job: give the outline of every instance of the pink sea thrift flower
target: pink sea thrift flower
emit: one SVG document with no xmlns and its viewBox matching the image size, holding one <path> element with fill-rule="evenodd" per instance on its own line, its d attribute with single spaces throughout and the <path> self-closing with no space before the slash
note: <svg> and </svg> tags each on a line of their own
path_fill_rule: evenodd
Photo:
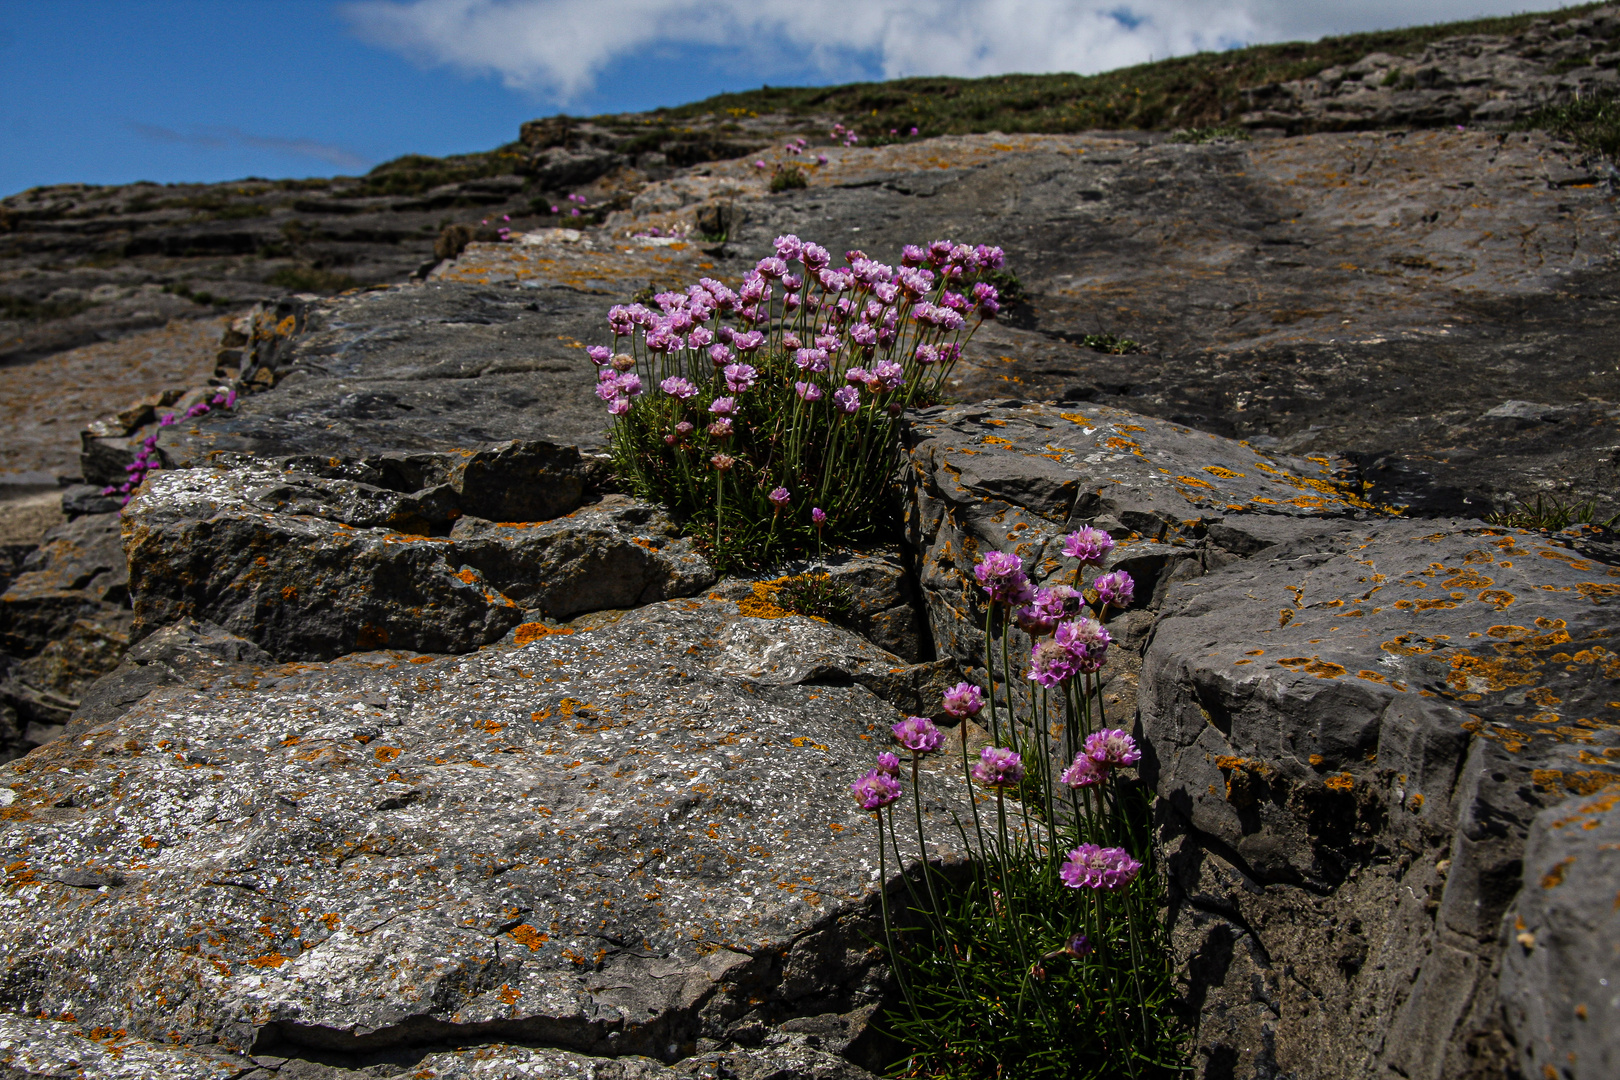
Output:
<svg viewBox="0 0 1620 1080">
<path fill-rule="evenodd" d="M 698 388 L 687 379 L 679 377 L 671 377 L 662 381 L 660 387 L 664 392 L 682 400 L 688 399 L 698 394 Z"/>
<path fill-rule="evenodd" d="M 735 393 L 745 391 L 753 387 L 758 374 L 755 368 L 750 365 L 738 363 L 726 366 L 723 370 L 728 390 Z"/>
<path fill-rule="evenodd" d="M 900 722 L 893 725 L 891 730 L 895 738 L 904 746 L 919 754 L 929 753 L 938 749 L 943 743 L 943 734 L 927 717 L 911 716 Z"/>
<path fill-rule="evenodd" d="M 820 400 L 823 396 L 823 392 L 820 386 L 812 382 L 798 381 L 794 385 L 797 395 L 806 402 L 814 402 Z"/>
<path fill-rule="evenodd" d="M 1013 605 L 1021 604 L 1032 598 L 1032 592 L 1018 557 L 1007 552 L 991 551 L 984 555 L 974 569 L 976 579 L 992 601 Z"/>
<path fill-rule="evenodd" d="M 995 747 L 985 747 L 981 752 L 981 761 L 973 767 L 971 774 L 974 780 L 989 787 L 1002 788 L 1015 786 L 1022 781 L 1025 770 L 1020 755 L 1011 749 Z"/>
<path fill-rule="evenodd" d="M 1121 729 L 1104 729 L 1093 733 L 1087 738 L 1084 748 L 1084 754 L 1100 766 L 1113 767 L 1133 765 L 1141 759 L 1141 753 L 1133 737 Z"/>
<path fill-rule="evenodd" d="M 1086 565 L 1099 566 L 1106 555 L 1116 544 L 1106 531 L 1087 525 L 1065 537 L 1062 550 L 1066 556 L 1077 559 Z"/>
<path fill-rule="evenodd" d="M 983 707 L 985 703 L 984 695 L 980 687 L 971 683 L 963 682 L 952 687 L 945 692 L 943 699 L 943 709 L 949 715 L 960 719 L 976 715 Z"/>
<path fill-rule="evenodd" d="M 1080 788 L 1100 785 L 1106 777 L 1106 772 L 1091 758 L 1083 752 L 1077 753 L 1071 765 L 1060 774 L 1059 781 L 1072 788 Z"/>
<path fill-rule="evenodd" d="M 826 512 L 819 507 L 813 507 L 811 511 L 811 519 L 814 526 L 819 529 L 825 524 L 827 517 Z"/>
<path fill-rule="evenodd" d="M 1094 844 L 1083 844 L 1069 852 L 1068 858 L 1060 868 L 1060 876 L 1067 886 L 1073 888 L 1089 887 L 1101 891 L 1112 891 L 1130 884 L 1143 865 L 1134 859 L 1122 848 L 1104 848 Z"/>
<path fill-rule="evenodd" d="M 1120 570 L 1098 576 L 1092 583 L 1097 593 L 1099 601 L 1102 605 L 1123 608 L 1131 603 L 1134 592 L 1134 581 L 1127 572 Z"/>
<path fill-rule="evenodd" d="M 779 510 L 787 506 L 791 501 L 791 495 L 787 488 L 779 486 L 773 489 L 767 496 L 768 500 Z"/>
<path fill-rule="evenodd" d="M 1061 684 L 1074 676 L 1078 671 L 1077 658 L 1069 650 L 1052 640 L 1043 640 L 1033 647 L 1028 678 L 1045 687 L 1050 688 Z"/>
<path fill-rule="evenodd" d="M 873 769 L 850 785 L 850 789 L 854 797 L 864 810 L 876 811 L 896 800 L 901 794 L 900 784 L 895 778 L 877 769 Z"/>
<path fill-rule="evenodd" d="M 720 397 L 712 400 L 708 411 L 719 416 L 728 416 L 734 413 L 736 408 L 735 398 L 727 397 Z"/>
<path fill-rule="evenodd" d="M 834 392 L 833 397 L 834 403 L 840 411 L 846 414 L 853 414 L 858 411 L 860 405 L 859 392 L 854 386 L 846 386 Z"/>
<path fill-rule="evenodd" d="M 898 777 L 900 769 L 900 759 L 893 752 L 883 752 L 878 755 L 877 762 L 877 771 L 892 777 Z"/>
</svg>

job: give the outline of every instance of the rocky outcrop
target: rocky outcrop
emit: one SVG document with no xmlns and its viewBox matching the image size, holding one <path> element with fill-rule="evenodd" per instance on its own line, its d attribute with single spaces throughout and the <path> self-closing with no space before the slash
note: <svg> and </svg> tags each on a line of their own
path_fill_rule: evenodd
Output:
<svg viewBox="0 0 1620 1080">
<path fill-rule="evenodd" d="M 877 872 L 868 816 L 850 803 L 843 785 L 868 763 L 894 709 L 810 658 L 871 647 L 814 619 L 750 617 L 726 600 L 654 603 L 595 630 L 555 633 L 457 658 L 366 652 L 327 664 L 268 665 L 247 646 L 225 663 L 217 631 L 193 627 L 131 663 L 215 649 L 215 674 L 161 682 L 117 715 L 6 767 L 0 836 L 11 902 L 0 909 L 7 998 L 28 1044 L 6 1052 L 45 1061 L 109 1030 L 144 1054 L 190 1061 L 188 1047 L 246 1068 L 269 1057 L 357 1066 L 392 1055 L 402 1073 L 457 1059 L 458 1047 L 505 1044 L 495 1058 L 628 1068 L 633 1055 L 681 1064 L 678 1076 L 730 1054 L 742 1076 L 774 1059 L 778 1075 L 860 1077 L 869 1015 L 887 983 L 871 941 Z M 960 777 L 948 767 L 932 780 L 948 797 L 931 815 L 963 797 Z M 48 906 L 54 933 L 38 935 L 38 911 Z"/>
<path fill-rule="evenodd" d="M 1145 776 L 1155 785 L 1172 884 L 1171 925 L 1188 1003 L 1200 1016 L 1198 1048 L 1206 1077 L 1271 1067 L 1302 1078 L 1377 1075 L 1390 1068 L 1408 1077 L 1459 1077 L 1491 1066 L 1506 1033 L 1528 1051 L 1535 1024 L 1503 1023 L 1496 987 L 1502 917 L 1515 895 L 1539 898 L 1535 877 L 1520 871 L 1535 814 L 1570 795 L 1620 783 L 1620 725 L 1610 704 L 1620 693 L 1614 638 L 1620 567 L 1587 557 L 1572 539 L 1452 522 L 1343 522 L 1329 534 L 1277 547 L 1176 587 L 1145 658 L 1140 690 Z M 1590 927 L 1578 948 L 1598 946 Z"/>
<path fill-rule="evenodd" d="M 1598 796 L 1578 796 L 1543 810 L 1533 821 L 1524 854 L 1522 890 L 1502 929 L 1501 993 L 1509 1024 L 1518 1036 L 1519 1067 L 1525 1076 L 1544 1075 L 1550 1066 L 1558 1075 L 1584 1080 L 1611 1075 L 1620 1067 L 1620 1049 L 1612 1033 L 1620 1006 L 1620 982 L 1614 961 L 1620 954 L 1620 931 L 1616 911 L 1616 884 L 1620 879 L 1620 792 L 1611 791 Z M 1591 752 L 1611 762 L 1620 758 L 1613 746 Z"/>
<path fill-rule="evenodd" d="M 577 472 L 550 473 L 532 468 L 536 461 L 554 466 L 568 456 L 548 444 L 509 444 L 492 452 L 455 459 L 449 481 L 406 494 L 364 483 L 262 468 L 168 470 L 152 478 L 124 515 L 138 638 L 185 617 L 211 621 L 285 659 L 328 659 L 351 651 L 387 646 L 428 652 L 463 653 L 498 640 L 521 622 L 568 618 L 598 609 L 628 607 L 699 591 L 714 580 L 714 571 L 660 510 L 622 497 L 576 512 L 581 486 Z M 533 516 L 500 523 L 470 516 L 460 508 L 507 509 L 502 503 L 526 503 Z"/>
<path fill-rule="evenodd" d="M 1482 34 L 1447 38 L 1429 45 L 1416 55 L 1399 56 L 1375 51 L 1352 64 L 1329 67 L 1306 79 L 1266 85 L 1244 92 L 1250 111 L 1241 114 L 1241 123 L 1252 128 L 1278 128 L 1290 132 L 1383 129 L 1479 123 L 1500 124 L 1514 121 L 1553 101 L 1608 92 L 1620 85 L 1620 54 L 1613 39 L 1620 36 L 1620 11 L 1610 7 L 1558 23 L 1542 19 L 1523 32 L 1508 37 Z"/>
</svg>

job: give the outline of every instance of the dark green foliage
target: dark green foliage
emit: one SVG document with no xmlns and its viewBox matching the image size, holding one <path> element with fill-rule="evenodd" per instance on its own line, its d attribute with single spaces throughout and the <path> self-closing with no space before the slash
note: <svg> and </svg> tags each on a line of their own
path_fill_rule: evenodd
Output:
<svg viewBox="0 0 1620 1080">
<path fill-rule="evenodd" d="M 1097 129 L 1172 129 L 1220 126 L 1244 109 L 1243 89 L 1311 76 L 1328 67 L 1351 63 L 1374 51 L 1413 56 L 1433 41 L 1464 34 L 1512 34 L 1540 19 L 1563 21 L 1585 15 L 1603 5 L 1588 4 L 1556 11 L 1466 21 L 1197 54 L 1093 75 L 1013 75 L 974 79 L 928 77 L 814 88 L 770 88 L 722 95 L 651 114 L 656 122 L 671 123 L 708 116 L 780 114 L 840 118 L 858 128 L 868 142 L 895 127 L 903 131 L 917 125 L 921 136 L 997 131 L 1062 133 Z"/>
<path fill-rule="evenodd" d="M 1028 296 L 1020 280 L 1011 270 L 1003 268 L 986 272 L 981 276 L 986 282 L 996 288 L 1000 303 L 1004 309 L 1027 301 Z"/>
<path fill-rule="evenodd" d="M 514 174 L 527 158 L 512 147 L 504 147 L 491 152 L 438 158 L 422 155 L 406 155 L 375 167 L 345 194 L 354 197 L 377 196 L 415 196 L 442 185 L 487 177 Z"/>
<path fill-rule="evenodd" d="M 82 300 L 54 301 L 37 301 L 24 297 L 0 295 L 0 318 L 25 321 L 45 321 L 69 317 L 95 306 L 94 301 Z"/>
<path fill-rule="evenodd" d="M 298 292 L 333 293 L 356 287 L 358 283 L 347 274 L 309 266 L 289 266 L 276 271 L 265 279 L 266 283 Z"/>
<path fill-rule="evenodd" d="M 834 580 L 826 573 L 810 573 L 790 577 L 775 588 L 773 600 L 780 606 L 799 614 L 819 617 L 835 622 L 847 621 L 854 613 L 855 599 L 853 592 L 847 584 Z"/>
<path fill-rule="evenodd" d="M 1521 130 L 1532 129 L 1544 130 L 1572 141 L 1583 149 L 1614 159 L 1620 159 L 1620 95 L 1611 91 L 1606 93 L 1573 98 L 1543 107 L 1524 119 L 1517 127 Z"/>
<path fill-rule="evenodd" d="M 787 190 L 808 188 L 808 181 L 802 169 L 793 164 L 778 165 L 773 174 L 770 184 L 770 192 L 779 193 Z"/>
<path fill-rule="evenodd" d="M 1119 337 L 1111 333 L 1095 333 L 1083 335 L 1078 342 L 1082 346 L 1096 351 L 1114 355 L 1125 355 L 1142 351 L 1142 344 L 1131 339 Z"/>
<path fill-rule="evenodd" d="M 190 300 L 195 303 L 203 305 L 227 306 L 233 302 L 226 298 L 219 298 L 206 291 L 191 289 L 187 282 L 180 282 L 164 286 L 163 291 Z"/>
<path fill-rule="evenodd" d="M 1573 524 L 1594 524 L 1612 528 L 1620 524 L 1620 513 L 1605 520 L 1597 517 L 1596 500 L 1589 500 L 1583 503 L 1572 500 L 1566 503 L 1555 498 L 1537 495 L 1533 503 L 1522 503 L 1511 510 L 1495 512 L 1486 516 L 1485 520 L 1492 525 L 1554 531 L 1561 530 Z"/>
</svg>

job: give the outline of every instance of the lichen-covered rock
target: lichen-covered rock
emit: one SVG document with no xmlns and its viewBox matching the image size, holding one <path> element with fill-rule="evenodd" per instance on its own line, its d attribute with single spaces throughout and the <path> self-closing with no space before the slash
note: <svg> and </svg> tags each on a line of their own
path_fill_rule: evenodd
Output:
<svg viewBox="0 0 1620 1080">
<path fill-rule="evenodd" d="M 6 592 L 0 596 L 0 648 L 16 656 L 30 656 L 40 651 L 49 641 L 62 637 L 78 618 L 99 614 L 106 606 L 124 606 L 128 595 L 128 570 L 120 538 L 120 522 L 118 514 L 86 515 L 49 530 L 38 548 L 28 555 Z"/>
<path fill-rule="evenodd" d="M 326 659 L 352 650 L 387 646 L 437 652 L 463 652 L 497 641 L 518 623 L 693 594 L 713 581 L 714 571 L 660 510 L 621 497 L 552 521 L 497 523 L 461 516 L 447 536 L 442 534 L 466 497 L 449 482 L 407 494 L 355 481 L 245 467 L 167 471 L 151 478 L 125 513 L 137 637 L 182 618 L 200 618 L 257 643 L 281 659 Z"/>
<path fill-rule="evenodd" d="M 1003 550 L 1019 555 L 1034 582 L 1069 581 L 1075 564 L 1061 555 L 1061 537 L 1085 523 L 1106 529 L 1118 540 L 1107 567 L 1127 569 L 1136 579 L 1136 608 L 1153 609 L 1171 584 L 1276 542 L 1330 530 L 1333 523 L 1374 510 L 1338 480 L 1326 462 L 1269 455 L 1233 440 L 1106 406 L 1013 403 L 934 408 L 913 414 L 907 433 L 905 532 L 916 563 L 936 650 L 966 671 L 982 671 L 983 607 L 971 569 L 986 550 Z M 1015 629 L 1015 645 L 1027 652 L 1027 640 Z"/>
<path fill-rule="evenodd" d="M 1616 645 L 1620 568 L 1585 557 L 1573 539 L 1454 522 L 1339 522 L 1331 535 L 1275 547 L 1175 588 L 1145 656 L 1140 701 L 1144 777 L 1156 786 L 1172 882 L 1172 932 L 1188 1003 L 1200 1013 L 1199 1066 L 1208 1078 L 1269 1069 L 1304 1078 L 1382 1075 L 1389 1068 L 1411 1078 L 1463 1077 L 1500 1039 L 1493 972 L 1501 916 L 1518 891 L 1525 836 L 1541 808 L 1620 779 L 1620 665 Z"/>
<path fill-rule="evenodd" d="M 1544 1076 L 1549 1066 L 1561 1079 L 1595 1080 L 1620 1074 L 1620 889 L 1620 789 L 1573 798 L 1544 810 L 1533 820 L 1524 852 L 1523 887 L 1504 924 L 1500 991 L 1507 1025 L 1518 1047 L 1521 1072 L 1528 1077 Z M 1593 754 L 1620 763 L 1620 752 L 1611 747 Z"/>
<path fill-rule="evenodd" d="M 250 1067 L 249 1053 L 341 1063 L 413 1047 L 501 1043 L 596 1056 L 752 1062 L 738 1076 L 860 1077 L 809 1038 L 850 1054 L 887 982 L 872 943 L 878 873 L 871 818 L 849 799 L 846 787 L 884 745 L 895 711 L 860 686 L 819 681 L 799 657 L 869 645 L 827 624 L 801 618 L 755 619 L 727 601 L 672 601 L 641 608 L 593 631 L 553 633 L 455 658 L 380 652 L 267 669 L 245 680 L 159 685 L 117 717 L 0 768 L 7 806 L 0 816 L 0 975 L 8 1010 L 182 1050 L 204 1046 Z M 949 766 L 930 774 L 929 817 L 964 808 L 961 775 Z M 780 1070 L 763 1067 L 782 1046 Z"/>
<path fill-rule="evenodd" d="M 458 560 L 472 566 L 530 616 L 564 620 L 585 612 L 629 607 L 697 593 L 715 580 L 715 570 L 661 508 L 622 496 L 610 496 L 600 502 L 549 521 L 498 523 L 468 516 L 457 521 L 450 534 Z"/>
</svg>

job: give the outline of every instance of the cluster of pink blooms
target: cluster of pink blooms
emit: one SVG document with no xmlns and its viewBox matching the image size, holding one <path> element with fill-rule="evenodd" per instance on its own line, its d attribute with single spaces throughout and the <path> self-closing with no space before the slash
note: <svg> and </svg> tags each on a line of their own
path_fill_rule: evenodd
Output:
<svg viewBox="0 0 1620 1080">
<path fill-rule="evenodd" d="M 1132 736 L 1120 729 L 1103 729 L 1088 736 L 1083 748 L 1060 776 L 1060 781 L 1071 788 L 1082 788 L 1100 785 L 1112 769 L 1136 764 L 1140 760 L 1141 754 Z"/>
<path fill-rule="evenodd" d="M 126 478 L 121 484 L 105 486 L 100 493 L 105 496 L 122 495 L 122 503 L 127 504 L 130 496 L 151 472 L 159 471 L 162 467 L 160 455 L 156 448 L 158 433 L 154 432 L 143 439 L 132 463 L 125 467 Z M 232 409 L 237 401 L 237 390 L 231 389 L 215 395 L 211 400 L 195 402 L 182 413 L 167 413 L 158 422 L 159 428 L 171 426 L 183 419 L 190 419 L 208 413 L 215 408 Z"/>
<path fill-rule="evenodd" d="M 871 811 L 878 810 L 896 800 L 902 792 L 899 782 L 900 758 L 891 751 L 879 754 L 876 767 L 852 783 L 850 787 L 853 796 L 863 809 Z M 911 716 L 893 725 L 891 730 L 896 741 L 912 752 L 914 763 L 925 755 L 936 751 L 943 745 L 944 735 L 928 717 Z"/>
<path fill-rule="evenodd" d="M 1143 865 L 1122 848 L 1106 847 L 1085 843 L 1070 851 L 1066 860 L 1059 869 L 1059 874 L 1066 885 L 1071 888 L 1087 887 L 1101 891 L 1114 891 L 1127 885 L 1136 877 Z"/>
<path fill-rule="evenodd" d="M 503 226 L 498 229 L 498 236 L 501 241 L 506 241 L 510 239 L 513 230 L 508 226 Z M 501 220 L 510 223 L 510 215 L 502 215 Z M 486 226 L 490 224 L 491 219 L 483 219 L 480 224 Z M 553 211 L 555 214 L 555 207 Z"/>
<path fill-rule="evenodd" d="M 683 291 L 662 291 L 648 304 L 614 305 L 607 316 L 615 347 L 592 346 L 587 353 L 598 368 L 597 393 L 614 416 L 625 416 L 652 389 L 671 421 L 662 439 L 675 451 L 732 457 L 731 444 L 770 358 L 789 360 L 797 409 L 825 409 L 834 417 L 896 418 L 914 394 L 943 384 L 971 332 L 1000 310 L 996 288 L 972 277 L 1003 265 L 1001 248 L 964 245 L 945 240 L 904 248 L 899 267 L 882 264 L 860 251 L 847 251 L 843 267 L 822 246 L 786 234 L 773 241 L 774 254 L 758 261 L 736 290 L 707 276 Z M 779 511 L 788 504 L 786 488 L 782 499 L 771 498 Z"/>
<path fill-rule="evenodd" d="M 909 130 L 909 135 L 914 136 L 918 135 L 919 130 L 916 126 L 912 126 Z M 899 134 L 899 129 L 895 128 L 889 129 L 889 134 L 892 136 Z"/>
<path fill-rule="evenodd" d="M 848 146 L 853 146 L 859 142 L 859 133 L 852 128 L 847 127 L 841 123 L 835 123 L 830 134 L 834 140 L 841 141 Z"/>
<path fill-rule="evenodd" d="M 791 155 L 802 155 L 808 147 L 809 143 L 808 139 L 800 136 L 788 141 L 783 147 L 783 150 Z"/>
<path fill-rule="evenodd" d="M 577 217 L 581 215 L 581 208 L 588 204 L 588 200 L 586 196 L 575 193 L 567 196 L 565 201 L 578 204 L 570 208 L 569 212 L 571 216 Z M 553 203 L 549 208 L 551 215 L 558 215 L 562 213 L 562 207 Z"/>
</svg>

